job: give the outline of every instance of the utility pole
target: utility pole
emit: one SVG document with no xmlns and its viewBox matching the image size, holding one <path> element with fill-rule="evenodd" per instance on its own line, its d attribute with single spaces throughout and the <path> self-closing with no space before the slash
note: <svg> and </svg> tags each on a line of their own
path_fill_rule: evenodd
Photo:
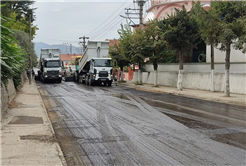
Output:
<svg viewBox="0 0 246 166">
<path fill-rule="evenodd" d="M 135 2 L 138 4 L 139 8 L 139 27 L 142 31 L 143 27 L 143 7 L 146 1 L 147 0 L 137 0 L 132 2 L 136 3 Z M 142 73 L 141 69 L 142 71 L 142 66 L 140 65 L 142 65 L 140 61 L 139 62 L 138 78 L 138 81 L 141 85 L 142 81 Z"/>
<path fill-rule="evenodd" d="M 32 59 L 31 52 L 29 52 L 29 84 L 31 84 L 32 74 Z M 31 40 L 31 22 L 32 12 L 30 9 L 29 20 L 29 38 L 30 42 L 29 40 L 30 44 L 30 49 L 32 45 Z"/>
<path fill-rule="evenodd" d="M 130 22 L 131 22 L 135 25 L 136 25 L 132 19 L 140 19 L 137 17 L 130 17 L 130 15 L 138 15 L 138 13 L 136 13 L 136 10 L 140 10 L 138 9 L 125 8 L 126 12 L 125 11 L 126 16 L 119 15 L 121 16 L 119 17 L 125 18 L 130 20 Z M 129 9 L 131 11 L 135 11 L 135 13 L 129 13 Z M 128 22 L 126 19 L 127 23 L 128 23 Z"/>
<path fill-rule="evenodd" d="M 143 29 L 143 7 L 146 1 L 147 0 L 139 0 L 135 1 L 132 2 L 136 3 L 135 2 L 138 4 L 139 8 L 139 22 L 140 24 L 139 25 L 140 29 Z"/>
<path fill-rule="evenodd" d="M 84 37 L 80 37 L 79 39 L 83 39 L 83 43 L 82 41 L 83 47 L 83 54 L 85 51 L 85 42 L 86 44 L 85 39 L 89 39 L 89 37 L 82 36 Z"/>
<path fill-rule="evenodd" d="M 65 54 L 68 53 L 67 48 L 68 43 L 63 43 L 65 46 L 64 52 Z"/>
</svg>

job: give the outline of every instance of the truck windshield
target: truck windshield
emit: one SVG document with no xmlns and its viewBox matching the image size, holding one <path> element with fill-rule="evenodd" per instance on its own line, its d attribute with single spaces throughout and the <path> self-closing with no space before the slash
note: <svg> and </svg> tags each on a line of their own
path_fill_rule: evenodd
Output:
<svg viewBox="0 0 246 166">
<path fill-rule="evenodd" d="M 112 60 L 108 59 L 95 59 L 94 62 L 94 66 L 97 67 L 112 67 Z"/>
<path fill-rule="evenodd" d="M 50 68 L 56 67 L 60 67 L 60 61 L 46 61 L 45 66 L 45 67 Z"/>
</svg>

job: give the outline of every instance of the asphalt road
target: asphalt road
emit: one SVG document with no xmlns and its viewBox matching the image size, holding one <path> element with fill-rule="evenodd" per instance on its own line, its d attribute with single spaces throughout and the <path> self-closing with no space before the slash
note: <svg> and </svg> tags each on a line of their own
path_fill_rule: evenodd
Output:
<svg viewBox="0 0 246 166">
<path fill-rule="evenodd" d="M 37 82 L 42 97 L 57 138 L 69 166 L 76 165 L 141 165 L 246 165 L 246 125 L 245 120 L 246 114 L 245 107 L 206 101 L 178 96 L 151 92 L 140 91 L 126 87 L 118 86 L 107 87 L 105 86 L 90 86 L 69 82 L 43 84 L 39 82 Z"/>
</svg>

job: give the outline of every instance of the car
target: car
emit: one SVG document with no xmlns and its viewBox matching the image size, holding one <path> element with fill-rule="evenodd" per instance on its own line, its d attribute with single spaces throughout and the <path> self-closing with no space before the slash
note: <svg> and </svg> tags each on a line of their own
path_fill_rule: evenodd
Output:
<svg viewBox="0 0 246 166">
<path fill-rule="evenodd" d="M 68 81 L 69 79 L 72 80 L 74 79 L 74 70 L 70 69 L 72 68 L 70 67 L 66 69 L 65 69 L 64 73 L 64 77 L 65 81 Z"/>
</svg>

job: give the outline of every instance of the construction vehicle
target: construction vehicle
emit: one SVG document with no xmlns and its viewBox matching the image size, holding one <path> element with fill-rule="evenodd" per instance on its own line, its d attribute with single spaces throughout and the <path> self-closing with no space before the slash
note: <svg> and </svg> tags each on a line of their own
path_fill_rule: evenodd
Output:
<svg viewBox="0 0 246 166">
<path fill-rule="evenodd" d="M 109 41 L 87 41 L 87 46 L 84 53 L 82 57 L 79 61 L 79 68 L 78 72 L 79 76 L 79 79 L 78 79 L 80 83 L 84 83 L 88 85 L 92 85 L 97 84 L 101 85 L 102 84 L 106 85 L 111 86 L 112 82 L 112 71 L 113 67 L 112 64 L 112 60 L 109 56 Z"/>
<path fill-rule="evenodd" d="M 62 80 L 61 66 L 60 51 L 60 50 L 56 48 L 49 48 L 47 49 L 41 49 L 41 53 L 40 57 L 39 64 L 38 78 L 43 82 L 54 81 L 58 81 L 60 84 Z"/>
</svg>

